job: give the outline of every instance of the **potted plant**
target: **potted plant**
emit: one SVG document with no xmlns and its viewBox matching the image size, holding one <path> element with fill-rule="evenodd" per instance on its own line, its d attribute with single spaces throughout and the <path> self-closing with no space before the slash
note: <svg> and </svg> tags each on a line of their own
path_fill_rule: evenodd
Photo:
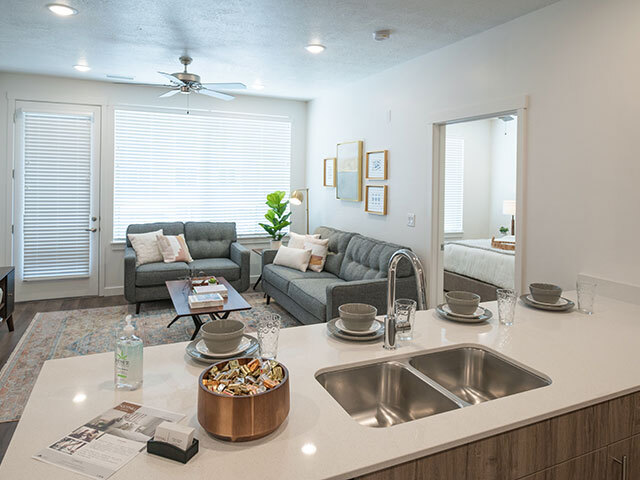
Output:
<svg viewBox="0 0 640 480">
<path fill-rule="evenodd" d="M 281 231 L 292 223 L 288 220 L 292 212 L 286 213 L 289 200 L 282 202 L 287 192 L 281 191 L 277 191 L 267 195 L 266 205 L 270 208 L 264 216 L 271 224 L 260 223 L 260 226 L 271 236 L 271 248 L 276 249 L 280 247 L 282 243 L 282 239 L 285 234 Z"/>
<path fill-rule="evenodd" d="M 503 236 L 507 235 L 509 231 L 508 227 L 502 226 L 499 229 L 499 230 L 502 235 Z"/>
</svg>

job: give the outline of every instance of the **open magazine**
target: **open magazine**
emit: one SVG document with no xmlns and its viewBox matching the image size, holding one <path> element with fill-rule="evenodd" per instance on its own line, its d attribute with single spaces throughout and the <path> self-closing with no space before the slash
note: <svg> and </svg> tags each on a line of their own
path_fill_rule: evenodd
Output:
<svg viewBox="0 0 640 480">
<path fill-rule="evenodd" d="M 34 455 L 35 459 L 98 479 L 106 479 L 131 460 L 146 446 L 146 442 L 153 437 L 157 426 L 164 421 L 178 422 L 184 415 L 160 410 L 129 402 L 123 402 L 86 423 Z"/>
</svg>

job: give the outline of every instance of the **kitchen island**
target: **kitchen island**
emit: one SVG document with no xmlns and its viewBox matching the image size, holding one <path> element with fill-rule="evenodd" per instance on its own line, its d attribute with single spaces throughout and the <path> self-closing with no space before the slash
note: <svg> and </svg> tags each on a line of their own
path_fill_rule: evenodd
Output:
<svg viewBox="0 0 640 480">
<path fill-rule="evenodd" d="M 109 353 L 46 361 L 0 468 L 1 479 L 72 479 L 85 477 L 33 460 L 31 456 L 75 427 L 124 400 L 186 414 L 183 423 L 196 427 L 196 436 L 200 441 L 200 451 L 186 466 L 142 452 L 111 479 L 239 478 L 288 479 L 413 478 L 420 468 L 433 468 L 414 461 L 441 452 L 452 469 L 477 469 L 474 479 L 529 475 L 546 467 L 529 458 L 515 466 L 510 474 L 499 473 L 500 452 L 508 450 L 513 441 L 498 435 L 528 425 L 539 426 L 539 441 L 546 442 L 545 431 L 554 427 L 545 420 L 582 409 L 589 425 L 615 423 L 629 423 L 614 429 L 617 433 L 601 441 L 610 444 L 640 432 L 640 394 L 632 395 L 640 389 L 640 306 L 600 297 L 594 314 L 543 312 L 518 304 L 514 326 L 499 326 L 495 301 L 483 304 L 495 313 L 489 323 L 477 325 L 458 324 L 439 319 L 433 310 L 416 312 L 414 339 L 393 351 L 384 350 L 381 343 L 369 344 L 347 343 L 329 337 L 323 324 L 281 330 L 278 358 L 290 371 L 291 407 L 289 417 L 279 429 L 263 439 L 245 443 L 228 443 L 213 438 L 201 429 L 196 418 L 197 378 L 205 367 L 190 360 L 184 352 L 186 342 L 144 349 L 144 387 L 134 392 L 113 391 L 113 356 Z M 366 427 L 353 420 L 315 378 L 316 372 L 339 366 L 353 365 L 446 348 L 456 345 L 479 345 L 499 353 L 551 379 L 552 384 L 529 391 L 384 428 Z M 547 447 L 566 450 L 599 433 L 595 426 L 588 431 L 570 431 Z M 624 419 L 602 418 L 620 405 Z M 457 478 L 438 469 L 440 473 L 430 478 Z M 592 447 L 603 455 L 598 438 Z M 401 465 L 370 477 L 366 474 Z M 576 459 L 588 451 L 574 449 Z M 585 408 L 598 404 L 606 407 Z M 473 447 L 459 447 L 474 442 Z M 534 446 L 529 457 L 536 455 Z"/>
</svg>

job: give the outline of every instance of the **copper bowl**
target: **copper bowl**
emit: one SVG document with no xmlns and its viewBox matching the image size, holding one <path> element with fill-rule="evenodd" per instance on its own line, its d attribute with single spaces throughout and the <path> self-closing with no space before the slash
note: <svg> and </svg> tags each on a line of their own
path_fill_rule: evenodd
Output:
<svg viewBox="0 0 640 480">
<path fill-rule="evenodd" d="M 278 362 L 284 373 L 284 377 L 280 384 L 274 388 L 263 393 L 249 396 L 231 396 L 210 391 L 203 386 L 203 378 L 213 365 L 209 366 L 200 374 L 198 382 L 198 420 L 201 426 L 212 435 L 218 438 L 234 442 L 254 440 L 265 436 L 276 430 L 284 421 L 288 415 L 290 407 L 289 376 L 288 370 L 282 363 Z M 253 357 L 237 358 L 241 366 L 251 361 Z M 231 360 L 225 360 L 213 364 L 220 367 L 224 365 Z"/>
</svg>

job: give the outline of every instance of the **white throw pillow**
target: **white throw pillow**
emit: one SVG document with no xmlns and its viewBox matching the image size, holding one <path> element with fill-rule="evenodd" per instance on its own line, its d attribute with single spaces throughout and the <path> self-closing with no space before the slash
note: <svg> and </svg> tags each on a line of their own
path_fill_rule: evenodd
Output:
<svg viewBox="0 0 640 480">
<path fill-rule="evenodd" d="M 324 267 L 328 252 L 328 247 L 329 239 L 322 240 L 318 239 L 304 241 L 304 249 L 312 252 L 309 262 L 308 269 L 317 272 L 321 272 Z"/>
<path fill-rule="evenodd" d="M 163 236 L 163 229 L 156 231 L 138 234 L 128 234 L 128 238 L 132 245 L 136 253 L 136 267 L 143 264 L 159 262 L 163 262 L 163 257 L 158 245 L 158 237 Z"/>
<path fill-rule="evenodd" d="M 183 234 L 179 234 L 178 236 L 168 236 L 162 235 L 158 237 L 158 245 L 165 263 L 184 262 L 188 263 L 193 262 L 193 258 L 191 256 Z"/>
<path fill-rule="evenodd" d="M 272 264 L 284 266 L 306 272 L 311 256 L 312 251 L 282 246 L 278 250 L 278 251 Z"/>
<path fill-rule="evenodd" d="M 321 234 L 308 235 L 310 234 L 304 235 L 298 234 L 293 232 L 289 232 L 289 237 L 290 237 L 288 245 L 289 248 L 304 249 L 304 241 L 312 239 L 319 239 Z"/>
</svg>

